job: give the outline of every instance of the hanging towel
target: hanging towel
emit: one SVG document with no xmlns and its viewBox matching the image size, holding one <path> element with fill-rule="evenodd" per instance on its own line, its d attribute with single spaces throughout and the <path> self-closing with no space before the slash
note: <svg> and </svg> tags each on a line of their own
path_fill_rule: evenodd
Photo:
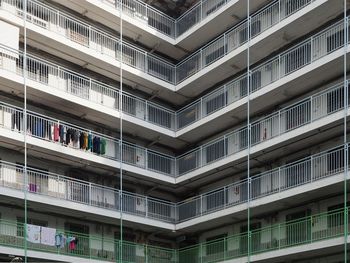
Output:
<svg viewBox="0 0 350 263">
<path fill-rule="evenodd" d="M 53 138 L 54 136 L 54 141 L 57 141 L 55 142 L 59 141 L 60 133 L 59 129 L 59 125 L 58 124 L 54 124 L 54 133 L 53 131 L 54 135 Z"/>
<path fill-rule="evenodd" d="M 87 149 L 90 150 L 92 149 L 92 136 L 90 133 L 88 136 L 88 145 Z"/>
<path fill-rule="evenodd" d="M 102 138 L 100 141 L 100 154 L 103 154 L 103 156 L 106 152 L 106 140 Z"/>
<path fill-rule="evenodd" d="M 80 149 L 86 149 L 85 145 L 84 144 L 84 137 L 85 133 L 83 132 L 81 132 L 80 135 L 79 139 Z"/>
<path fill-rule="evenodd" d="M 84 133 L 83 150 L 84 149 L 88 150 L 88 134 L 86 133 Z"/>
<path fill-rule="evenodd" d="M 28 224 L 27 225 L 27 241 L 31 242 L 32 243 L 40 243 L 40 235 L 41 227 L 39 226 Z"/>
<path fill-rule="evenodd" d="M 56 229 L 47 227 L 42 227 L 41 230 L 41 244 L 42 244 L 50 246 L 55 246 L 55 243 Z"/>
</svg>

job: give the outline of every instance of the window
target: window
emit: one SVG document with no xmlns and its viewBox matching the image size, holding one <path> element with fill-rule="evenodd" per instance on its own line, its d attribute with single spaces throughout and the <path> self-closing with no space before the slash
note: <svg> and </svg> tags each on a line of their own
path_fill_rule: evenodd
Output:
<svg viewBox="0 0 350 263">
<path fill-rule="evenodd" d="M 251 36 L 257 35 L 257 34 L 261 32 L 261 22 L 258 20 L 251 23 Z M 241 30 L 239 34 L 239 38 L 240 44 L 241 44 L 247 41 L 248 39 L 248 27 L 246 26 L 245 28 Z"/>
<path fill-rule="evenodd" d="M 216 49 L 207 55 L 206 54 L 205 60 L 205 64 L 207 65 L 215 61 L 225 55 L 226 44 L 222 45 L 224 46 L 221 46 L 217 49 Z"/>
<path fill-rule="evenodd" d="M 306 43 L 290 51 L 283 56 L 285 65 L 285 75 L 297 70 L 303 66 L 311 62 L 311 45 L 310 43 Z"/>
<path fill-rule="evenodd" d="M 206 101 L 206 114 L 208 115 L 217 110 L 223 108 L 226 104 L 227 106 L 227 91 L 223 93 L 221 93 L 210 99 Z"/>
<path fill-rule="evenodd" d="M 295 105 L 283 111 L 284 114 L 286 119 L 286 131 L 288 131 L 299 127 L 309 122 L 311 117 L 310 112 L 311 114 L 310 106 L 311 108 L 311 102 L 310 104 L 308 100 L 303 102 L 299 103 L 299 105 Z"/>
<path fill-rule="evenodd" d="M 227 188 L 225 189 L 220 189 L 204 195 L 204 197 L 206 200 L 206 210 L 209 211 L 224 206 L 227 202 Z"/>
<path fill-rule="evenodd" d="M 240 250 L 241 254 L 244 254 L 248 252 L 248 238 L 247 233 L 248 229 L 248 225 L 241 226 L 240 233 L 242 234 L 240 237 Z M 257 251 L 259 250 L 261 242 L 261 233 L 259 230 L 252 235 L 251 244 L 251 246 L 252 252 Z M 250 231 L 252 231 L 257 230 L 261 228 L 261 223 L 252 223 L 254 224 L 250 224 Z"/>
<path fill-rule="evenodd" d="M 307 4 L 311 2 L 311 0 L 297 0 L 299 1 L 291 0 L 287 0 L 285 3 L 286 12 L 286 16 L 288 16 L 292 14 L 297 11 L 303 7 Z"/>
<path fill-rule="evenodd" d="M 344 214 L 343 210 L 344 206 L 344 203 L 340 204 L 328 207 L 327 220 L 327 226 L 329 229 L 342 227 L 344 224 Z M 349 205 L 348 203 L 347 206 Z"/>
<path fill-rule="evenodd" d="M 289 188 L 297 186 L 305 183 L 310 181 L 311 175 L 311 167 L 310 163 L 308 159 L 303 159 L 305 160 L 294 162 L 292 162 L 285 170 L 285 174 L 286 178 L 285 183 L 286 185 L 283 187 L 288 188 Z"/>
<path fill-rule="evenodd" d="M 327 114 L 330 114 L 334 112 L 338 111 L 342 109 L 344 105 L 344 90 L 343 88 L 340 88 L 327 92 Z M 348 86 L 348 104 L 350 101 L 350 86 Z"/>
<path fill-rule="evenodd" d="M 197 156 L 196 152 L 191 153 L 187 154 L 178 160 L 179 168 L 178 166 L 179 172 L 179 174 L 181 174 L 189 171 L 196 168 L 197 166 Z"/>
<path fill-rule="evenodd" d="M 310 240 L 311 234 L 311 220 L 307 220 L 306 216 L 307 218 L 311 213 L 312 212 L 308 209 L 306 210 L 286 215 L 286 245 L 291 245 L 298 244 L 306 242 Z"/>
<path fill-rule="evenodd" d="M 216 160 L 221 158 L 227 155 L 227 138 L 223 139 L 221 139 L 218 141 L 209 145 L 204 148 L 206 153 L 206 163 L 209 163 Z"/>
<path fill-rule="evenodd" d="M 227 237 L 227 234 L 224 234 L 220 235 L 209 238 L 206 239 L 207 242 L 206 247 L 206 254 L 209 255 L 215 255 L 223 253 L 226 251 L 227 251 L 227 243 L 224 238 Z M 219 256 L 218 258 L 220 258 Z"/>
</svg>

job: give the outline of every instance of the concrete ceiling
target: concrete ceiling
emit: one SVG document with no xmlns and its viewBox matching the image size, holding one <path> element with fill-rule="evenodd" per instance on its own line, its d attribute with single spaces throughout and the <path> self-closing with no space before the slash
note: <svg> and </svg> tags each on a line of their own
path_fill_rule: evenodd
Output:
<svg viewBox="0 0 350 263">
<path fill-rule="evenodd" d="M 198 2 L 198 0 L 144 0 L 144 2 L 151 5 L 152 6 L 165 13 L 172 17 L 176 18 L 178 17 Z"/>
</svg>

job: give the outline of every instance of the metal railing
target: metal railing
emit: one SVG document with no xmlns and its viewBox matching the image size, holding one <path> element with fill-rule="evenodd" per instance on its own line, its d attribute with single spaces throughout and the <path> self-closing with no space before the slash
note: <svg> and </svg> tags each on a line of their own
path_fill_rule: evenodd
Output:
<svg viewBox="0 0 350 263">
<path fill-rule="evenodd" d="M 247 96 L 247 74 L 244 74 L 196 101 L 176 112 L 168 110 L 163 107 L 141 99 L 127 93 L 123 93 L 123 112 L 138 118 L 160 126 L 174 130 L 179 130 Z M 251 94 L 256 91 L 333 52 L 342 47 L 344 43 L 343 28 L 343 23 L 338 22 L 294 47 L 273 58 L 267 62 L 252 69 L 251 76 Z M 28 77 L 32 79 L 57 88 L 86 99 L 113 108 L 119 108 L 119 92 L 107 85 L 58 66 L 52 63 L 28 55 Z M 6 47 L 1 47 L 2 53 L 0 67 L 6 70 L 22 74 L 23 62 L 23 56 L 21 52 L 9 51 Z"/>
<path fill-rule="evenodd" d="M 244 150 L 248 147 L 249 128 L 250 130 L 250 141 L 252 146 L 256 145 L 286 133 L 292 130 L 308 124 L 322 118 L 339 111 L 344 108 L 343 95 L 344 92 L 343 83 L 330 88 L 315 94 L 292 105 L 284 108 L 272 114 L 251 123 L 249 127 L 246 126 L 235 130 L 203 145 L 191 151 L 180 156 L 176 157 L 177 176 L 180 176 Z"/>
<path fill-rule="evenodd" d="M 117 61 L 121 61 L 121 53 L 123 63 L 135 68 L 164 81 L 175 84 L 175 66 L 171 63 L 166 61 L 127 42 L 123 41 L 123 45 L 121 45 L 120 40 L 114 36 L 108 33 L 83 22 L 69 15 L 48 6 L 43 3 L 33 0 L 28 0 L 27 7 L 27 21 L 64 37 L 78 44 L 93 50 L 105 56 L 111 57 Z M 2 0 L 0 8 L 13 14 L 19 17 L 23 17 L 23 4 L 22 0 Z"/>
<path fill-rule="evenodd" d="M 155 171 L 173 177 L 178 177 L 197 169 L 244 150 L 248 145 L 248 127 L 246 126 L 224 135 L 197 148 L 192 151 L 177 157 L 167 156 L 130 143 L 123 143 L 122 147 L 123 153 L 123 162 L 135 166 L 145 169 Z M 320 92 L 276 112 L 251 123 L 249 127 L 251 145 L 253 146 L 286 133 L 292 130 L 300 127 L 339 111 L 343 109 L 343 83 Z M 27 123 L 28 123 L 27 132 L 31 136 L 68 146 L 82 151 L 97 154 L 109 159 L 119 160 L 119 141 L 107 136 L 101 134 L 97 134 L 85 129 L 35 113 L 29 112 Z M 1 124 L 5 127 L 14 130 L 24 131 L 23 126 L 23 114 L 22 110 L 2 103 L 0 109 L 4 116 Z"/>
<path fill-rule="evenodd" d="M 55 119 L 33 112 L 29 111 L 27 115 L 27 123 L 26 132 L 29 136 L 72 148 L 82 152 L 96 155 L 113 160 L 120 160 L 120 153 L 119 140 L 109 136 L 91 131 L 72 124 Z M 122 162 L 144 169 L 157 172 L 169 176 L 174 177 L 175 169 L 175 158 L 130 143 L 124 142 L 122 143 L 123 158 Z M 3 117 L 0 120 L 0 127 L 23 133 L 24 132 L 23 121 L 23 110 L 19 108 L 4 103 L 0 103 L 0 115 Z"/>
<path fill-rule="evenodd" d="M 76 96 L 95 103 L 120 111 L 119 100 L 120 91 L 111 86 L 78 73 L 53 63 L 47 61 L 27 53 L 26 59 L 27 65 L 27 77 L 32 80 L 56 89 Z M 122 97 L 123 104 L 122 111 L 124 113 L 145 121 L 168 129 L 175 130 L 175 112 L 159 105 L 137 97 L 129 93 L 123 92 Z M 23 77 L 24 54 L 20 51 L 16 51 L 4 46 L 0 46 L 0 69 L 12 72 L 17 74 Z"/>
<path fill-rule="evenodd" d="M 28 9 L 27 20 L 36 25 L 61 35 L 74 42 L 94 50 L 99 53 L 120 61 L 122 56 L 122 62 L 155 77 L 175 85 L 179 83 L 246 43 L 248 39 L 247 33 L 248 24 L 246 20 L 228 31 L 176 65 L 166 61 L 129 43 L 123 42 L 121 51 L 120 40 L 106 32 L 102 31 L 66 14 L 58 11 L 40 2 L 33 0 L 29 0 L 28 5 Z M 264 8 L 257 13 L 253 15 L 251 19 L 252 37 L 256 36 L 309 4 L 315 0 L 301 0 L 290 6 L 289 0 L 279 0 Z M 2 9 L 23 18 L 23 9 L 22 0 L 4 0 L 0 3 Z M 135 5 L 133 0 L 125 0 L 123 3 L 125 10 L 149 10 L 141 5 Z M 198 4 L 202 10 L 204 6 L 211 10 L 213 6 L 222 6 L 223 0 L 209 0 Z M 147 21 L 155 21 L 153 18 Z"/>
<path fill-rule="evenodd" d="M 98 234 L 94 235 L 74 232 L 61 229 L 56 229 L 56 234 L 61 234 L 68 238 L 71 237 L 78 239 L 76 246 L 73 250 L 68 244 L 64 244 L 63 247 L 51 246 L 40 243 L 35 243 L 27 241 L 28 250 L 39 251 L 48 253 L 52 253 L 60 255 L 74 256 L 84 258 L 104 261 L 117 262 L 120 258 L 120 252 L 122 252 L 122 262 L 146 262 L 173 263 L 177 262 L 177 251 L 173 249 L 162 248 L 145 244 L 117 240 L 110 237 L 106 237 Z M 24 238 L 25 225 L 18 221 L 14 221 L 0 220 L 0 245 L 18 248 L 24 248 L 25 239 Z"/>
<path fill-rule="evenodd" d="M 128 192 L 123 191 L 123 212 L 129 214 L 171 223 L 178 223 L 248 202 L 248 197 L 253 200 L 311 183 L 344 172 L 344 161 L 345 145 L 336 147 L 307 157 L 271 170 L 260 173 L 251 177 L 249 181 L 245 179 L 194 197 L 190 199 L 176 203 Z M 24 177 L 23 166 L 7 162 L 0 161 L 0 186 L 21 190 L 27 189 L 30 193 L 48 196 L 56 198 L 110 210 L 120 211 L 120 190 L 52 173 L 42 170 L 31 168 L 27 169 L 28 178 L 26 187 Z M 250 186 L 250 195 L 248 195 L 248 186 Z"/>
<path fill-rule="evenodd" d="M 48 196 L 87 205 L 116 211 L 120 211 L 120 191 L 117 189 L 96 184 L 52 173 L 37 169 L 27 168 L 27 176 L 28 174 L 27 186 L 25 186 L 24 169 L 23 165 L 18 165 L 0 160 L 0 186 L 20 190 L 26 190 L 30 193 Z M 175 223 L 175 208 L 176 204 L 167 201 L 123 191 L 122 193 L 123 207 L 123 213 L 149 218 L 171 223 Z"/>
<path fill-rule="evenodd" d="M 248 40 L 248 21 L 246 18 L 245 20 L 224 33 L 176 65 L 176 85 L 195 74 L 211 64 L 235 50 L 239 47 L 244 45 Z M 293 1 L 293 5 L 290 0 L 279 0 L 263 8 L 251 16 L 251 21 L 250 25 L 251 29 L 251 38 L 255 37 L 306 6 L 313 2 L 315 0 L 301 0 Z M 226 1 L 218 0 L 209 2 L 214 2 L 221 3 Z"/>
<path fill-rule="evenodd" d="M 65 230 L 56 229 L 56 233 L 69 237 L 77 238 L 79 241 L 74 249 L 66 245 L 62 247 L 51 246 L 27 241 L 28 249 L 37 251 L 109 261 L 116 261 L 120 255 L 120 249 L 122 249 L 123 262 L 177 262 L 186 263 L 201 262 L 205 263 L 218 262 L 234 258 L 245 257 L 248 253 L 248 241 L 250 248 L 250 254 L 253 255 L 270 251 L 279 250 L 290 247 L 314 243 L 324 240 L 340 237 L 344 235 L 345 228 L 348 224 L 344 225 L 344 219 L 348 217 L 348 208 L 334 210 L 301 218 L 263 227 L 252 231 L 238 234 L 215 240 L 201 243 L 194 246 L 177 249 L 168 249 L 125 241 L 120 244 L 120 240 L 102 236 L 79 233 Z M 18 248 L 24 248 L 24 232 L 26 228 L 24 224 L 18 221 L 14 221 L 0 220 L 0 245 Z"/>
<path fill-rule="evenodd" d="M 298 246 L 317 242 L 323 240 L 344 236 L 344 218 L 347 218 L 348 213 L 348 209 L 332 210 L 328 212 L 313 215 L 302 218 L 268 226 L 251 231 L 230 236 L 208 242 L 203 243 L 190 247 L 179 249 L 179 262 L 184 263 L 200 262 L 205 263 L 218 262 L 241 257 L 247 256 L 248 252 L 248 241 L 250 246 L 250 255 L 255 255 L 264 252 L 278 250 L 294 246 Z"/>
<path fill-rule="evenodd" d="M 287 50 L 264 63 L 253 68 L 251 72 L 250 82 L 251 80 L 250 92 L 253 93 L 270 84 L 306 66 L 331 53 L 343 47 L 344 44 L 343 21 L 339 21 L 299 44 Z M 176 112 L 176 125 L 179 130 L 228 106 L 235 102 L 247 97 L 247 75 L 246 73 L 221 86 L 217 89 L 181 109 Z"/>
<path fill-rule="evenodd" d="M 253 200 L 311 183 L 318 180 L 344 172 L 344 146 L 338 146 L 338 147 L 313 155 L 265 172 L 260 173 L 251 177 L 249 182 L 247 178 L 200 195 L 184 201 L 177 203 L 177 207 L 178 223 L 222 210 L 244 203 L 248 202 L 248 197 Z M 250 197 L 248 194 L 248 186 L 250 186 Z"/>
</svg>

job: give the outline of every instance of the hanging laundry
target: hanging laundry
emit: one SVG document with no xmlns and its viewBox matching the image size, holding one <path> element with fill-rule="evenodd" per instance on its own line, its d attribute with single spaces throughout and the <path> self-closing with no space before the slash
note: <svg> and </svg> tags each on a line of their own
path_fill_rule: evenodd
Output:
<svg viewBox="0 0 350 263">
<path fill-rule="evenodd" d="M 40 237 L 41 227 L 36 225 L 27 224 L 27 232 L 26 230 L 27 236 L 27 241 L 31 242 L 32 243 L 40 243 Z"/>
<path fill-rule="evenodd" d="M 71 128 L 69 128 L 68 130 L 67 128 L 66 137 L 65 144 L 67 145 L 71 145 L 72 139 L 72 134 L 73 132 Z"/>
<path fill-rule="evenodd" d="M 47 245 L 50 246 L 55 246 L 56 244 L 55 239 L 56 233 L 56 229 L 47 227 L 42 227 L 41 230 L 41 244 Z"/>
<path fill-rule="evenodd" d="M 66 238 L 68 239 L 67 240 L 68 248 L 71 250 L 75 250 L 76 248 L 76 243 L 77 245 L 76 240 L 76 238 L 71 236 L 70 236 Z"/>
<path fill-rule="evenodd" d="M 84 144 L 84 137 L 85 133 L 83 132 L 81 132 L 80 135 L 79 139 L 80 149 L 86 149 L 85 145 Z"/>
<path fill-rule="evenodd" d="M 88 149 L 88 134 L 86 133 L 84 133 L 84 140 L 83 145 L 84 143 L 84 149 Z"/>
<path fill-rule="evenodd" d="M 59 141 L 60 133 L 59 129 L 59 125 L 58 124 L 54 124 L 54 130 L 53 132 L 54 136 L 53 137 L 55 142 Z"/>
<path fill-rule="evenodd" d="M 87 149 L 90 150 L 92 149 L 92 143 L 93 145 L 92 140 L 92 136 L 90 133 L 88 136 L 88 145 Z"/>
<path fill-rule="evenodd" d="M 79 148 L 79 138 L 80 134 L 78 130 L 73 130 L 72 133 L 72 137 L 73 147 L 78 148 Z"/>
<path fill-rule="evenodd" d="M 99 154 L 100 154 L 100 138 L 96 136 L 95 136 L 93 140 L 93 152 Z"/>
<path fill-rule="evenodd" d="M 103 154 L 103 156 L 106 152 L 106 139 L 102 138 L 101 137 L 100 144 L 100 154 Z"/>
<path fill-rule="evenodd" d="M 55 237 L 55 246 L 58 248 L 63 248 L 65 247 L 66 239 L 67 239 L 65 235 L 61 233 L 60 234 L 56 234 Z"/>
</svg>

